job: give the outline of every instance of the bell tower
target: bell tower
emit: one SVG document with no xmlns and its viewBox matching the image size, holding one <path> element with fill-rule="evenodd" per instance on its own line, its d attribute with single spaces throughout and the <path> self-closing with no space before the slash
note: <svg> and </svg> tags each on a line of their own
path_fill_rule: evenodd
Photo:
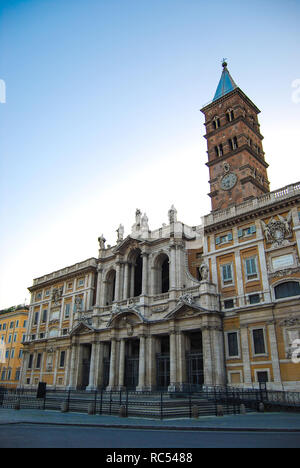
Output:
<svg viewBox="0 0 300 468">
<path fill-rule="evenodd" d="M 201 111 L 205 116 L 206 133 L 208 160 L 210 191 L 209 196 L 211 197 L 212 211 L 221 210 L 257 197 L 269 191 L 269 183 L 267 173 L 268 165 L 265 160 L 262 143 L 263 137 L 260 132 L 260 127 L 257 115 L 261 112 L 255 105 L 234 82 L 228 70 L 225 59 L 222 64 L 223 69 L 220 81 L 213 99 L 209 104 L 203 107 Z"/>
</svg>

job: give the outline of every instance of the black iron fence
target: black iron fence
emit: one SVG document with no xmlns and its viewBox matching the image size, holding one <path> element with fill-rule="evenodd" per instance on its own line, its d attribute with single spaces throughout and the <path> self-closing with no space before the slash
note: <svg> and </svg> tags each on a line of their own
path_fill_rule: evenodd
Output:
<svg viewBox="0 0 300 468">
<path fill-rule="evenodd" d="M 211 415 L 232 414 L 237 414 L 243 411 L 259 411 L 263 403 L 265 410 L 288 411 L 300 411 L 300 393 L 268 390 L 264 388 L 256 389 L 241 389 L 229 387 L 203 387 L 199 390 L 187 386 L 179 391 L 159 391 L 139 392 L 126 390 L 120 391 L 107 391 L 102 389 L 91 392 L 74 390 L 47 389 L 43 396 L 34 388 L 23 388 L 15 389 L 0 387 L 0 407 L 20 409 L 34 409 L 76 412 L 104 415 L 111 415 L 129 417 L 141 417 L 162 419 L 195 417 Z"/>
</svg>

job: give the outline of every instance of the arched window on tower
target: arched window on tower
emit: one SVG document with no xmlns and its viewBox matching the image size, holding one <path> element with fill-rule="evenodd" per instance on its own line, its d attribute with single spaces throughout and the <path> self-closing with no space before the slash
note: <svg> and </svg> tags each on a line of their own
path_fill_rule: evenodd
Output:
<svg viewBox="0 0 300 468">
<path fill-rule="evenodd" d="M 220 126 L 220 118 L 217 116 L 216 115 L 213 119 L 213 127 L 214 129 L 218 129 Z"/>
<path fill-rule="evenodd" d="M 220 144 L 216 146 L 215 147 L 215 153 L 217 157 L 219 157 L 223 156 L 223 146 L 224 145 Z"/>
<path fill-rule="evenodd" d="M 235 118 L 233 109 L 228 109 L 226 113 L 227 122 L 230 122 L 234 120 L 234 118 Z"/>
<path fill-rule="evenodd" d="M 231 152 L 232 151 L 238 148 L 238 144 L 237 137 L 235 137 L 228 140 L 228 141 Z"/>
</svg>

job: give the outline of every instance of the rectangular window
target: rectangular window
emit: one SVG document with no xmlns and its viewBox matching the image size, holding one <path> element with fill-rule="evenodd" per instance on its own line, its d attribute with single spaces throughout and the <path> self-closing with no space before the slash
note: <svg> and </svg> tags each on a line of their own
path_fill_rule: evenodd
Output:
<svg viewBox="0 0 300 468">
<path fill-rule="evenodd" d="M 268 372 L 266 371 L 256 371 L 257 377 L 257 381 L 260 383 L 264 383 L 268 382 L 269 378 L 268 380 Z"/>
<path fill-rule="evenodd" d="M 254 354 L 257 355 L 265 354 L 266 352 L 265 346 L 264 331 L 263 329 L 255 329 L 252 331 L 253 335 L 253 340 L 254 350 Z"/>
<path fill-rule="evenodd" d="M 227 334 L 228 348 L 228 356 L 231 357 L 235 357 L 239 355 L 238 340 L 238 333 L 236 332 L 231 332 Z"/>
<path fill-rule="evenodd" d="M 10 329 L 14 328 L 14 322 L 10 322 Z"/>
<path fill-rule="evenodd" d="M 7 380 L 10 380 L 11 378 L 11 369 L 9 369 L 7 373 Z"/>
<path fill-rule="evenodd" d="M 3 326 L 3 331 L 6 330 L 6 323 L 4 323 Z"/>
<path fill-rule="evenodd" d="M 33 356 L 31 353 L 29 356 L 28 369 L 31 369 L 32 368 L 33 360 Z"/>
<path fill-rule="evenodd" d="M 71 303 L 66 303 L 65 305 L 65 309 L 64 316 L 65 318 L 69 318 L 70 315 Z"/>
<path fill-rule="evenodd" d="M 11 349 L 11 359 L 14 358 L 15 353 L 15 349 L 13 349 L 15 348 Z"/>
<path fill-rule="evenodd" d="M 10 334 L 8 338 L 8 343 L 11 343 L 12 341 L 12 334 Z"/>
<path fill-rule="evenodd" d="M 260 295 L 258 294 L 251 294 L 253 295 L 249 295 L 249 300 L 250 304 L 255 304 L 260 302 Z"/>
<path fill-rule="evenodd" d="M 60 368 L 64 367 L 65 363 L 65 351 L 61 351 L 60 358 L 60 362 L 59 367 L 62 367 Z"/>
<path fill-rule="evenodd" d="M 14 344 L 17 340 L 17 333 L 14 334 L 14 340 L 13 338 Z"/>
<path fill-rule="evenodd" d="M 247 236 L 251 236 L 256 233 L 256 227 L 257 226 L 253 225 L 247 228 L 242 228 L 238 229 L 238 238 L 247 237 Z"/>
<path fill-rule="evenodd" d="M 15 327 L 18 328 L 19 326 L 19 320 L 17 320 L 16 323 Z"/>
<path fill-rule="evenodd" d="M 232 264 L 231 263 L 229 264 L 222 265 L 221 269 L 222 273 L 222 279 L 224 284 L 231 283 L 233 282 L 232 268 Z"/>
<path fill-rule="evenodd" d="M 229 300 L 224 300 L 224 308 L 226 309 L 230 309 L 234 307 L 234 303 L 233 299 L 227 299 Z"/>
<path fill-rule="evenodd" d="M 6 369 L 3 369 L 1 375 L 1 380 L 5 380 L 6 373 Z"/>
<path fill-rule="evenodd" d="M 42 314 L 42 321 L 43 323 L 47 322 L 47 317 L 48 311 L 47 309 L 43 309 Z"/>
<path fill-rule="evenodd" d="M 19 356 L 17 357 L 22 358 L 23 356 L 23 351 L 21 348 L 19 351 Z"/>
<path fill-rule="evenodd" d="M 20 369 L 17 369 L 16 372 L 15 376 L 15 380 L 18 381 L 20 380 Z"/>
<path fill-rule="evenodd" d="M 245 258 L 245 265 L 247 278 L 248 280 L 252 279 L 256 279 L 258 275 L 257 270 L 257 262 L 256 257 Z"/>
<path fill-rule="evenodd" d="M 40 369 L 41 363 L 41 359 L 42 355 L 40 353 L 37 355 L 36 368 L 39 369 Z"/>
<path fill-rule="evenodd" d="M 26 328 L 27 324 L 27 320 L 24 320 L 23 327 L 24 328 Z"/>
<path fill-rule="evenodd" d="M 39 312 L 35 312 L 34 317 L 34 325 L 37 325 L 38 323 L 39 316 Z"/>
</svg>

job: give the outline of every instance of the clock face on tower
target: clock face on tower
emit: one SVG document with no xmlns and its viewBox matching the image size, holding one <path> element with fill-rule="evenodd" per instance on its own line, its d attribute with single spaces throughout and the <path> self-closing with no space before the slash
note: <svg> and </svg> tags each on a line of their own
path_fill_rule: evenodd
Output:
<svg viewBox="0 0 300 468">
<path fill-rule="evenodd" d="M 221 183 L 220 185 L 222 190 L 228 190 L 232 189 L 235 185 L 237 181 L 237 176 L 235 173 L 231 172 L 229 172 L 221 179 Z"/>
</svg>

